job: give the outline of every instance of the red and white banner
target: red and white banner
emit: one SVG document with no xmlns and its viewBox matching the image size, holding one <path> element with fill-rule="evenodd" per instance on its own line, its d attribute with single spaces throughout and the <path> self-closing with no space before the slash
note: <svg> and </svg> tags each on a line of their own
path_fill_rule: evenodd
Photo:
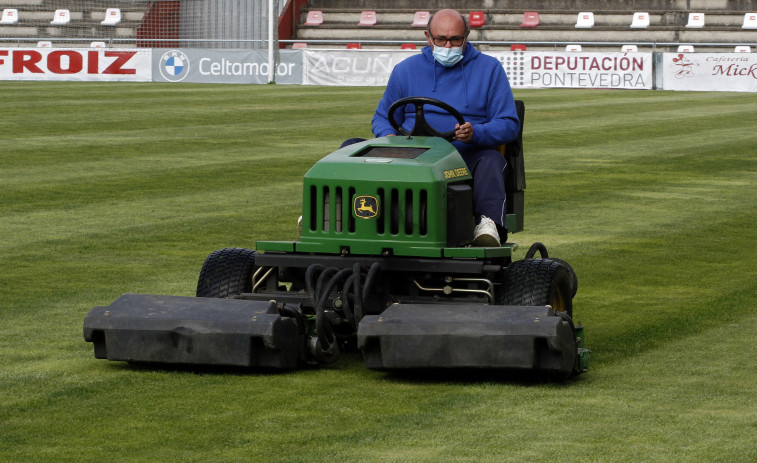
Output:
<svg viewBox="0 0 757 463">
<path fill-rule="evenodd" d="M 662 89 L 667 90 L 722 91 L 757 92 L 757 57 L 750 53 L 664 53 L 661 60 L 662 80 Z"/>
<path fill-rule="evenodd" d="M 152 80 L 151 49 L 100 49 L 9 48 L 0 50 L 0 80 L 95 81 L 134 81 L 147 82 Z"/>
<path fill-rule="evenodd" d="M 653 89 L 653 53 L 627 53 L 615 52 L 599 53 L 565 52 L 486 52 L 500 60 L 507 74 L 512 88 L 601 88 L 624 89 Z"/>
</svg>

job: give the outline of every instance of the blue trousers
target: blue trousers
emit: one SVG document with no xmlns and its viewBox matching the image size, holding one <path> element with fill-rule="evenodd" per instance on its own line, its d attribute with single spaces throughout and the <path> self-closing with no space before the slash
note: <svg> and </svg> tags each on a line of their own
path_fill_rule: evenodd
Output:
<svg viewBox="0 0 757 463">
<path fill-rule="evenodd" d="M 499 230 L 502 240 L 506 240 L 505 222 L 506 212 L 506 199 L 504 179 L 504 172 L 507 163 L 503 155 L 494 149 L 484 149 L 480 150 L 470 150 L 462 156 L 473 178 L 474 213 L 478 224 L 481 215 L 486 216 L 495 222 Z M 353 138 L 345 141 L 340 148 L 364 141 L 362 138 Z"/>
</svg>

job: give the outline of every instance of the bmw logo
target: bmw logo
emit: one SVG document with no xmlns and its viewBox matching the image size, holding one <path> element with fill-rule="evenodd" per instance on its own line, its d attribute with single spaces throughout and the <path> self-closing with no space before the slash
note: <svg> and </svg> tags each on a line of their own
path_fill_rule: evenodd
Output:
<svg viewBox="0 0 757 463">
<path fill-rule="evenodd" d="M 163 78 L 171 82 L 178 82 L 184 79 L 189 74 L 190 63 L 188 57 L 180 51 L 176 50 L 166 52 L 161 58 L 159 68 Z"/>
</svg>

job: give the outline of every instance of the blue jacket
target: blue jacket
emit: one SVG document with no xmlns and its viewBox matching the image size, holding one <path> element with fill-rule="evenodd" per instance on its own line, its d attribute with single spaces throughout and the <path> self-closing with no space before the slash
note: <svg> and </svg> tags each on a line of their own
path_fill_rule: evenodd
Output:
<svg viewBox="0 0 757 463">
<path fill-rule="evenodd" d="M 374 136 L 380 137 L 395 133 L 388 120 L 388 109 L 395 100 L 410 96 L 421 96 L 434 98 L 449 104 L 460 112 L 464 119 L 473 125 L 474 135 L 470 145 L 456 140 L 453 144 L 463 154 L 468 151 L 494 147 L 511 141 L 517 137 L 520 126 L 510 85 L 501 63 L 497 59 L 481 53 L 468 43 L 462 60 L 448 69 L 434 60 L 432 48 L 428 46 L 424 47 L 421 53 L 408 58 L 397 64 L 391 74 L 386 88 L 372 121 Z M 454 130 L 456 120 L 439 107 L 425 105 L 426 121 L 439 132 Z M 416 119 L 412 106 L 406 106 L 405 111 L 398 109 L 393 116 L 399 125 L 410 131 Z"/>
</svg>

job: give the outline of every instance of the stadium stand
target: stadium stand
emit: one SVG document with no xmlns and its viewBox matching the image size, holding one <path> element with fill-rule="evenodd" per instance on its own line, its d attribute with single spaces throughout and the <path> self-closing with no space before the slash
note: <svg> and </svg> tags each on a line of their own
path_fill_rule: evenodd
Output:
<svg viewBox="0 0 757 463">
<path fill-rule="evenodd" d="M 401 49 L 406 50 L 413 50 L 417 49 L 417 48 L 416 44 L 412 43 L 404 43 L 401 45 Z"/>
<path fill-rule="evenodd" d="M 527 49 L 526 45 L 522 44 L 513 44 L 510 46 L 510 50 L 513 51 L 526 51 Z"/>
<path fill-rule="evenodd" d="M 663 3 L 654 0 L 634 2 L 627 7 L 618 3 L 612 5 L 598 0 L 575 2 L 546 1 L 540 4 L 545 8 L 534 11 L 532 2 L 514 0 L 507 3 L 507 8 L 480 8 L 491 3 L 473 0 L 445 2 L 444 7 L 454 7 L 458 2 L 458 10 L 468 18 L 472 12 L 482 12 L 486 21 L 479 27 L 471 27 L 469 39 L 481 49 L 506 50 L 515 43 L 528 45 L 529 50 L 537 51 L 561 48 L 568 44 L 582 44 L 584 51 L 616 50 L 624 44 L 635 44 L 642 51 L 675 51 L 679 44 L 704 44 L 708 51 L 732 52 L 735 45 L 752 42 L 757 39 L 742 25 L 748 11 L 734 9 L 734 4 L 707 7 L 703 1 L 697 4 L 698 14 L 707 16 L 707 26 L 700 28 L 686 28 L 689 12 L 687 2 L 674 0 Z M 427 0 L 390 1 L 386 0 L 311 0 L 308 7 L 322 10 L 328 17 L 320 28 L 309 27 L 298 21 L 296 28 L 296 41 L 313 41 L 313 46 L 318 46 L 317 40 L 352 41 L 359 38 L 364 48 L 387 48 L 391 42 L 398 44 L 421 39 L 413 25 L 415 13 L 430 5 Z M 379 18 L 376 26 L 357 31 L 353 23 L 366 5 L 374 6 Z M 577 14 L 589 8 L 576 9 L 573 5 L 598 7 L 593 11 L 594 25 L 590 28 L 577 28 Z M 738 7 L 757 11 L 757 0 L 738 1 Z M 303 19 L 307 10 L 307 6 L 302 13 Z"/>
<path fill-rule="evenodd" d="M 534 1 L 444 0 L 444 7 L 456 7 L 468 18 L 475 13 L 469 39 L 481 49 L 508 50 L 512 44 L 526 45 L 530 51 L 557 50 L 568 44 L 583 44 L 583 51 L 616 50 L 623 44 L 636 44 L 641 51 L 675 51 L 679 44 L 691 44 L 709 51 L 733 52 L 735 46 L 757 42 L 757 0 L 741 0 L 737 2 L 715 2 L 672 0 L 638 0 L 628 4 L 598 0 L 585 0 L 578 2 L 547 0 L 538 3 L 540 9 L 534 10 Z M 0 46 L 17 46 L 24 41 L 31 43 L 49 39 L 58 47 L 81 45 L 93 41 L 104 41 L 111 47 L 153 46 L 158 47 L 187 46 L 180 39 L 188 32 L 184 22 L 187 15 L 209 10 L 192 5 L 226 4 L 227 0 L 157 1 L 109 0 L 13 0 L 5 10 L 15 10 L 15 23 L 4 10 L 0 25 Z M 289 10 L 289 35 L 279 45 L 290 48 L 294 42 L 305 43 L 312 48 L 344 47 L 348 43 L 360 43 L 363 48 L 395 48 L 404 43 L 418 42 L 424 38 L 419 29 L 425 27 L 434 7 L 438 9 L 441 0 L 280 0 L 296 6 Z M 576 27 L 579 12 L 593 13 L 594 23 L 591 28 Z M 69 9 L 69 23 L 58 25 L 50 24 L 56 10 Z M 363 11 L 374 11 L 377 21 L 370 26 L 359 25 Z M 688 18 L 694 14 L 707 19 L 703 27 L 689 27 Z M 110 8 L 120 11 L 121 20 L 113 24 Z M 213 46 L 189 42 L 194 46 Z M 193 21 L 200 23 L 202 19 L 193 17 Z M 222 48 L 235 48 L 234 43 Z"/>
</svg>

